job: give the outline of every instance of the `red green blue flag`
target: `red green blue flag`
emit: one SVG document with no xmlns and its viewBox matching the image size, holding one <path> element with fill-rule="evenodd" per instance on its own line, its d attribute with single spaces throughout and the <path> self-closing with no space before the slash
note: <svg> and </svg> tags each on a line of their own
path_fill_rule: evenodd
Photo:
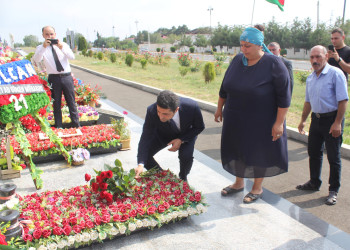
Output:
<svg viewBox="0 0 350 250">
<path fill-rule="evenodd" d="M 266 0 L 266 1 L 271 3 L 274 4 L 275 4 L 279 7 L 281 11 L 284 11 L 283 6 L 284 8 L 284 0 Z"/>
</svg>

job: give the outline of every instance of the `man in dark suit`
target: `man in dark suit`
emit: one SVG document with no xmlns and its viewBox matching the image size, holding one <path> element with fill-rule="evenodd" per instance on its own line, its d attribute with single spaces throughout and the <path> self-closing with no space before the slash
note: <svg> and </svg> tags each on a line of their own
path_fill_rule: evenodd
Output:
<svg viewBox="0 0 350 250">
<path fill-rule="evenodd" d="M 136 177 L 142 172 L 144 167 L 148 170 L 155 167 L 161 170 L 161 168 L 154 158 L 155 154 L 167 146 L 172 146 L 167 150 L 174 152 L 178 151 L 178 156 L 180 163 L 180 170 L 179 177 L 183 180 L 187 181 L 187 176 L 192 168 L 194 147 L 197 137 L 205 128 L 201 112 L 196 102 L 187 98 L 178 98 L 175 93 L 164 89 L 157 97 L 157 102 L 151 105 L 147 108 L 147 112 L 140 141 L 139 142 L 137 159 L 138 165 L 136 169 Z"/>
<path fill-rule="evenodd" d="M 275 55 L 281 58 L 281 59 L 285 65 L 289 73 L 290 78 L 291 94 L 293 90 L 294 80 L 293 73 L 293 69 L 291 61 L 288 60 L 281 56 L 280 53 L 281 49 L 279 44 L 276 42 L 272 42 L 268 45 L 268 49 Z"/>
</svg>

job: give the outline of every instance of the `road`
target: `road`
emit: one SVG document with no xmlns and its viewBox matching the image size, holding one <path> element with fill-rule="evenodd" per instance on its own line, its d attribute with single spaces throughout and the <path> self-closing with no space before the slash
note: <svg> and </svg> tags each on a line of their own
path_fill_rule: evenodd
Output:
<svg viewBox="0 0 350 250">
<path fill-rule="evenodd" d="M 325 198 L 328 194 L 328 184 L 329 168 L 326 155 L 324 159 L 322 176 L 323 184 L 319 192 L 305 192 L 295 189 L 296 185 L 301 184 L 307 181 L 309 176 L 307 148 L 305 144 L 292 140 L 288 140 L 289 166 L 289 172 L 281 175 L 265 179 L 263 186 L 269 190 L 322 219 L 328 223 L 333 225 L 350 234 L 350 224 L 348 219 L 350 203 L 350 196 L 347 194 L 350 189 L 350 160 L 342 159 L 343 166 L 342 171 L 342 186 L 338 198 L 338 204 L 334 206 L 328 206 L 324 204 Z M 107 98 L 143 119 L 144 119 L 147 106 L 155 102 L 156 96 L 147 92 L 110 80 L 73 68 L 71 69 L 75 77 L 82 80 L 87 83 L 96 84 L 102 87 L 102 91 L 106 94 Z M 216 160 L 220 162 L 220 154 L 221 124 L 214 122 L 213 114 L 206 111 L 202 111 L 206 128 L 199 136 L 196 145 L 196 149 Z M 231 183 L 222 183 L 222 187 L 226 186 Z M 197 173 L 191 173 L 192 179 Z M 234 181 L 234 176 L 231 180 Z"/>
</svg>

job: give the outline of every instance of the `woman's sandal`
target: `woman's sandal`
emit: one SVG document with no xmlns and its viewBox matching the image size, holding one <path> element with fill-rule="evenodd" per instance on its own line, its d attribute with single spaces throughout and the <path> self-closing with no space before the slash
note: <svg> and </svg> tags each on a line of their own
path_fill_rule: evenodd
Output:
<svg viewBox="0 0 350 250">
<path fill-rule="evenodd" d="M 221 195 L 224 196 L 228 196 L 228 195 L 240 192 L 244 190 L 244 188 L 236 189 L 232 188 L 230 184 L 229 186 L 228 186 L 222 189 L 224 190 L 221 191 Z"/>
<path fill-rule="evenodd" d="M 260 194 L 254 194 L 250 192 L 244 197 L 243 201 L 244 203 L 249 204 L 254 202 L 260 198 L 262 197 L 262 193 Z"/>
</svg>

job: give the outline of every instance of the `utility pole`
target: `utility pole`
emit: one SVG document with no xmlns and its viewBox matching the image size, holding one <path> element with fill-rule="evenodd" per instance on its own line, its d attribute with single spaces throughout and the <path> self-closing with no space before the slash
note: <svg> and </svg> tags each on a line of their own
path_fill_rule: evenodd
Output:
<svg viewBox="0 0 350 250">
<path fill-rule="evenodd" d="M 317 2 L 317 29 L 319 26 L 319 0 Z"/>
<path fill-rule="evenodd" d="M 251 26 L 253 26 L 253 20 L 254 12 L 255 4 L 255 0 L 254 0 L 253 5 L 252 15 L 251 20 Z"/>
<path fill-rule="evenodd" d="M 138 33 L 138 25 L 139 21 L 136 20 L 135 22 L 136 26 L 136 36 Z"/>
<path fill-rule="evenodd" d="M 342 23 L 344 26 L 345 18 L 345 14 L 346 4 L 346 0 L 344 0 L 343 16 Z"/>
<path fill-rule="evenodd" d="M 114 24 L 112 28 L 113 32 L 112 33 L 113 37 L 115 37 L 115 32 L 114 31 L 115 27 Z"/>
<path fill-rule="evenodd" d="M 213 9 L 210 5 L 209 8 L 206 10 L 210 12 L 210 31 L 212 34 L 211 29 L 211 13 L 213 10 Z"/>
</svg>

